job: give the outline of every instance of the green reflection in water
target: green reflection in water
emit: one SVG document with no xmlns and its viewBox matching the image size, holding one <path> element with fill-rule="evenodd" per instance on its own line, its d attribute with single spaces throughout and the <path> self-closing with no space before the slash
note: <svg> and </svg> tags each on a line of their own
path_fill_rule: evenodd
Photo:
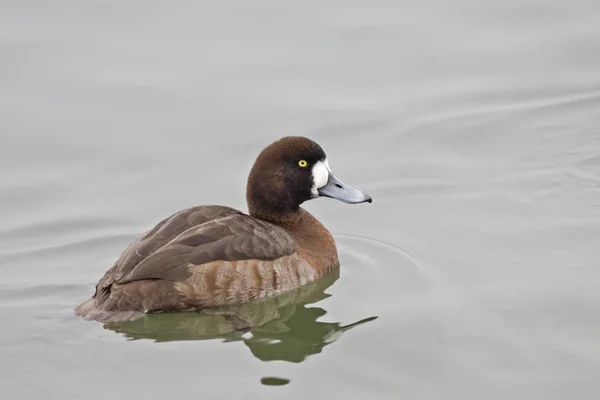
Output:
<svg viewBox="0 0 600 400">
<path fill-rule="evenodd" d="M 297 363 L 301 362 L 309 356 L 320 353 L 325 346 L 334 342 L 347 330 L 378 318 L 370 317 L 344 326 L 337 322 L 321 322 L 316 320 L 327 313 L 323 308 L 306 306 L 320 301 L 331 296 L 324 291 L 339 278 L 339 268 L 317 281 L 278 296 L 238 305 L 191 312 L 151 314 L 134 321 L 107 323 L 104 327 L 124 335 L 131 340 L 150 339 L 160 342 L 194 340 L 221 339 L 225 342 L 243 341 L 255 357 L 264 361 L 280 360 Z"/>
<path fill-rule="evenodd" d="M 274 377 L 265 377 L 261 379 L 261 384 L 265 385 L 266 386 L 282 386 L 287 385 L 290 381 L 289 379 Z"/>
</svg>

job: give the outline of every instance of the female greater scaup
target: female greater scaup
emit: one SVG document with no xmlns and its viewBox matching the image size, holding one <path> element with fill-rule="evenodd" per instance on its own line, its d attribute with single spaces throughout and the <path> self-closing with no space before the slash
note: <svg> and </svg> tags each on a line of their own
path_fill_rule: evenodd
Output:
<svg viewBox="0 0 600 400">
<path fill-rule="evenodd" d="M 249 215 L 228 207 L 211 205 L 193 207 L 179 212 L 163 220 L 151 230 L 132 242 L 100 280 L 92 297 L 76 308 L 76 315 L 103 322 L 135 319 L 147 312 L 178 311 L 200 309 L 245 302 L 295 288 L 320 278 L 338 265 L 338 256 L 335 242 L 330 232 L 314 217 L 300 206 L 305 201 L 319 197 L 329 197 L 353 204 L 372 201 L 369 196 L 344 184 L 332 174 L 323 149 L 312 140 L 302 137 L 284 137 L 266 147 L 258 156 L 249 174 L 246 193 Z"/>
</svg>

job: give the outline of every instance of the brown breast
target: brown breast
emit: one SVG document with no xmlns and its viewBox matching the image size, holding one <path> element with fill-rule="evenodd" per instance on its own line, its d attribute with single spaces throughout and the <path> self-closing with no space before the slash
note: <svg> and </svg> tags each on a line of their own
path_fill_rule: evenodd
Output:
<svg viewBox="0 0 600 400">
<path fill-rule="evenodd" d="M 333 237 L 329 231 L 312 215 L 304 209 L 300 208 L 300 217 L 298 222 L 286 228 L 296 242 L 296 251 L 317 273 L 319 277 L 322 276 L 338 265 L 338 255 L 336 245 Z"/>
</svg>

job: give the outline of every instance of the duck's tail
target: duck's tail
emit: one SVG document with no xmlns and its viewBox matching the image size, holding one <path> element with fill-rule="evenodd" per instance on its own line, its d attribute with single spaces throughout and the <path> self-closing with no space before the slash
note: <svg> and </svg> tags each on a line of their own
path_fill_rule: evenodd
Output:
<svg viewBox="0 0 600 400">
<path fill-rule="evenodd" d="M 82 303 L 82 304 L 75 308 L 75 315 L 83 318 L 86 320 L 92 320 L 104 323 L 109 322 L 132 321 L 144 315 L 144 311 L 116 311 L 104 310 L 98 307 L 94 297 L 93 297 Z"/>
</svg>

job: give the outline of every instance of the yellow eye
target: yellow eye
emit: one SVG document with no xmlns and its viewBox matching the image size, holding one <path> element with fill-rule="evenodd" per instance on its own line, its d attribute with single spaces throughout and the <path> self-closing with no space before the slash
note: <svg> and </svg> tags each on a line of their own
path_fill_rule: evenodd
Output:
<svg viewBox="0 0 600 400">
<path fill-rule="evenodd" d="M 307 166 L 307 161 L 305 160 L 300 160 L 298 163 L 299 166 L 304 168 L 305 167 Z"/>
</svg>

